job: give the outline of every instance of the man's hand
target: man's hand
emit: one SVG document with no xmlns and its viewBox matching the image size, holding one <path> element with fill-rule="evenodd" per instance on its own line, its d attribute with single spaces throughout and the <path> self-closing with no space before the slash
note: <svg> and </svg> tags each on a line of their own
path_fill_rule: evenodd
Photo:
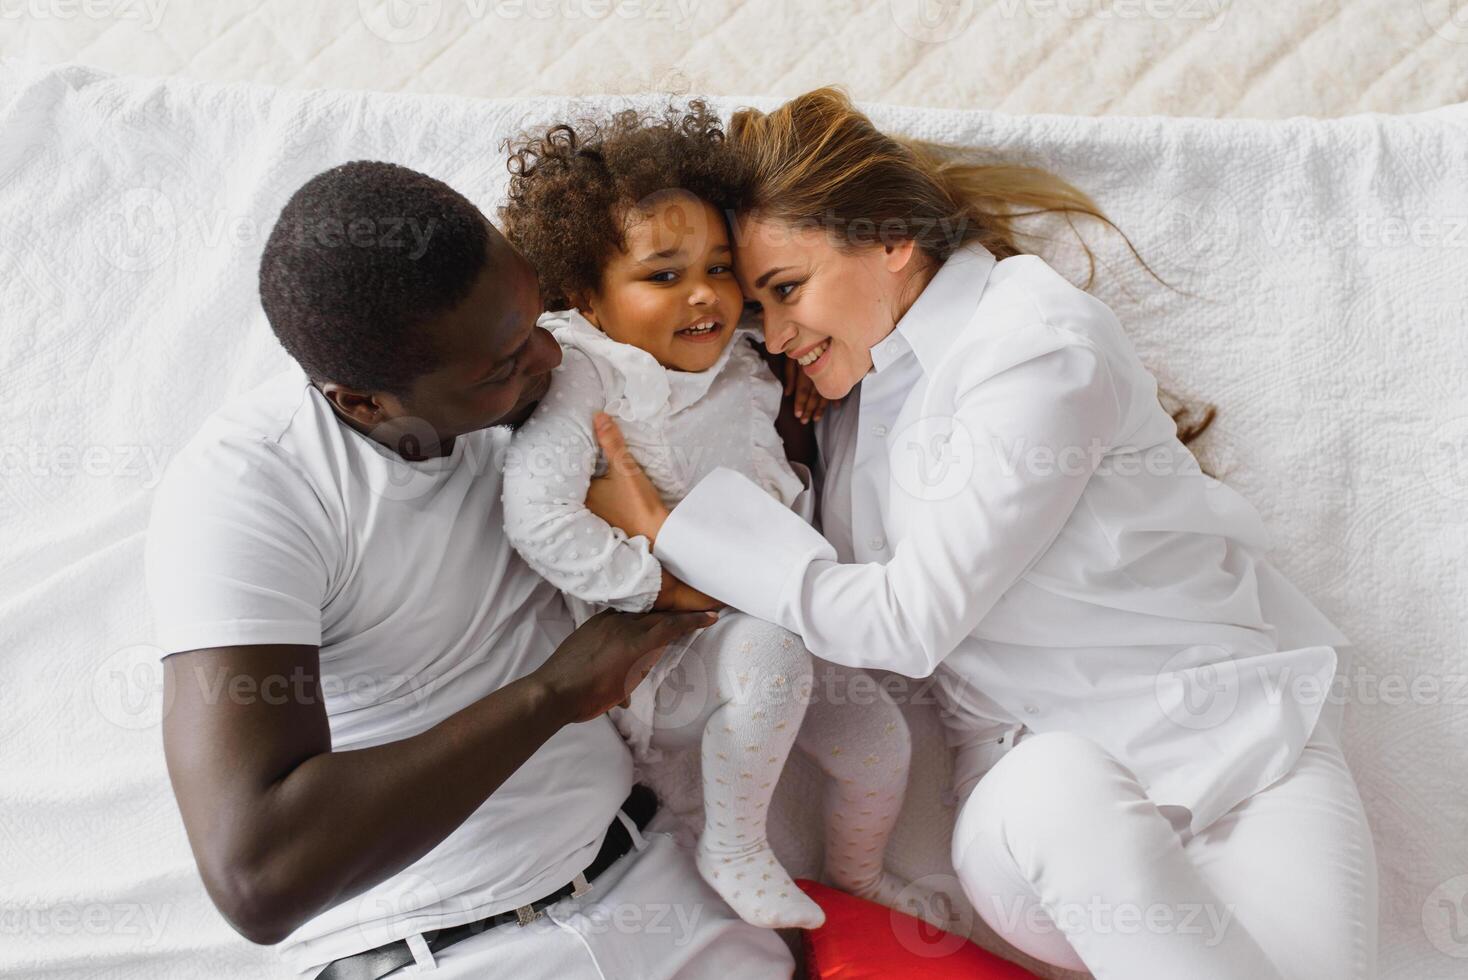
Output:
<svg viewBox="0 0 1468 980">
<path fill-rule="evenodd" d="M 618 704 L 625 704 L 633 689 L 645 678 L 669 644 L 695 630 L 711 625 L 718 617 L 712 612 L 677 612 L 621 613 L 608 610 L 595 615 L 569 636 L 531 676 L 546 686 L 550 706 L 569 723 L 592 720 Z"/>
<path fill-rule="evenodd" d="M 595 435 L 608 462 L 607 475 L 591 480 L 586 501 L 588 509 L 612 526 L 619 528 L 630 536 L 644 536 L 652 544 L 670 512 L 659 494 L 626 445 L 622 435 L 614 420 L 605 413 L 597 413 L 594 422 Z"/>
</svg>

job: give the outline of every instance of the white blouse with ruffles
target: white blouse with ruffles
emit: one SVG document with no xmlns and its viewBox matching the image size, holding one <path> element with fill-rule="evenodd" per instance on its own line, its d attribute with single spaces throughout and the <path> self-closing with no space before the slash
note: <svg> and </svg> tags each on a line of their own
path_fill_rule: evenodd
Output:
<svg viewBox="0 0 1468 980">
<path fill-rule="evenodd" d="M 696 373 L 666 369 L 642 349 L 612 340 L 574 310 L 543 314 L 539 324 L 552 332 L 564 350 L 563 362 L 553 373 L 550 389 L 531 419 L 517 432 L 506 460 L 503 501 L 508 538 L 532 568 L 571 597 L 625 611 L 650 610 L 661 586 L 661 567 L 643 536 L 629 537 L 596 516 L 584 505 L 590 480 L 598 470 L 600 455 L 592 424 L 594 413 L 604 410 L 617 421 L 631 451 L 670 508 L 712 471 L 723 467 L 740 473 L 788 508 L 806 488 L 788 462 L 774 423 L 781 402 L 781 386 L 756 349 L 759 332 L 742 325 L 712 368 Z"/>
</svg>

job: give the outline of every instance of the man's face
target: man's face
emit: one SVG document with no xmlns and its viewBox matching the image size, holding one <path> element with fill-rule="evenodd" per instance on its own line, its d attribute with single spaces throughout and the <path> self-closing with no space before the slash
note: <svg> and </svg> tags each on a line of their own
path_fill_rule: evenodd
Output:
<svg viewBox="0 0 1468 980">
<path fill-rule="evenodd" d="M 535 324 L 542 309 L 536 277 L 528 263 L 496 233 L 491 250 L 494 258 L 463 301 L 428 326 L 443 366 L 416 379 L 411 389 L 399 400 L 402 412 L 427 422 L 443 441 L 493 425 L 518 425 L 526 420 L 550 385 L 550 373 L 561 361 L 560 347 L 549 332 Z"/>
<path fill-rule="evenodd" d="M 365 392 L 326 381 L 320 389 L 348 424 L 411 460 L 447 454 L 455 437 L 496 425 L 517 426 L 527 420 L 549 387 L 551 372 L 561 361 L 561 350 L 551 333 L 535 325 L 542 308 L 536 275 L 522 256 L 490 225 L 489 260 L 462 303 L 424 325 L 441 366 L 416 378 L 405 393 Z"/>
</svg>

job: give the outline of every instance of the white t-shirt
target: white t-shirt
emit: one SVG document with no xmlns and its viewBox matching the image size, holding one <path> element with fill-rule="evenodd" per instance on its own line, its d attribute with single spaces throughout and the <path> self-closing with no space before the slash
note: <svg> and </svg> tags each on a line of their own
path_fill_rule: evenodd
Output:
<svg viewBox="0 0 1468 980">
<path fill-rule="evenodd" d="M 165 654 L 201 648 L 261 644 L 317 644 L 334 750 L 361 748 L 413 736 L 537 667 L 574 628 L 561 594 L 524 565 L 503 534 L 501 475 L 510 430 L 496 427 L 459 437 L 448 457 L 411 463 L 339 421 L 323 397 L 294 366 L 215 414 L 173 462 L 156 496 L 146 551 L 147 581 L 157 619 L 157 641 Z M 608 720 L 563 727 L 439 846 L 393 878 L 305 923 L 279 947 L 289 965 L 307 977 L 327 961 L 423 931 L 465 923 L 518 906 L 561 887 L 590 862 L 632 782 L 631 756 Z"/>
</svg>

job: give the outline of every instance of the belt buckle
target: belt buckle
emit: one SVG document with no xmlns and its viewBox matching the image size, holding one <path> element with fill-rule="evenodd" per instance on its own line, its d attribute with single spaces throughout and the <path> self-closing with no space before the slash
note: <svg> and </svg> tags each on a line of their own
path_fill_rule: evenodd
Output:
<svg viewBox="0 0 1468 980">
<path fill-rule="evenodd" d="M 533 905 L 525 905 L 515 909 L 518 925 L 523 927 L 528 925 L 545 915 L 544 910 L 535 908 Z"/>
</svg>

